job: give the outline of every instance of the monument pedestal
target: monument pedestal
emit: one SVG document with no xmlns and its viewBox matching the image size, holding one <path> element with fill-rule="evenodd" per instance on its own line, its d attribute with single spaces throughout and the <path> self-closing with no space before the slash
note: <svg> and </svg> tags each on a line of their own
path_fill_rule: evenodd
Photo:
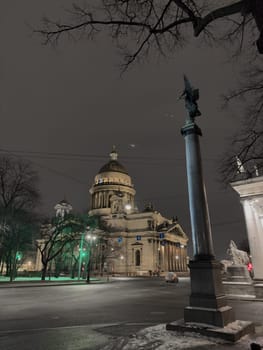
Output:
<svg viewBox="0 0 263 350">
<path fill-rule="evenodd" d="M 255 290 L 253 282 L 245 265 L 232 265 L 227 268 L 226 280 L 223 283 L 225 294 L 228 295 L 240 297 L 248 297 L 255 298 Z"/>
<path fill-rule="evenodd" d="M 221 279 L 221 274 L 220 263 L 215 260 L 199 260 L 195 261 L 190 261 L 189 265 L 190 269 L 191 285 L 190 305 L 185 308 L 184 313 L 184 319 L 167 324 L 166 329 L 181 332 L 193 332 L 212 337 L 219 338 L 229 341 L 235 342 L 243 336 L 254 331 L 254 326 L 252 322 L 235 320 L 234 312 L 232 307 L 228 306 L 226 297 L 224 293 L 224 288 Z"/>
<path fill-rule="evenodd" d="M 232 307 L 227 306 L 227 300 L 225 296 L 221 279 L 221 274 L 220 263 L 214 260 L 201 260 L 199 261 L 190 261 L 189 265 L 190 269 L 191 285 L 190 306 L 186 307 L 184 311 L 184 316 L 185 322 L 195 322 L 209 324 L 219 327 L 223 327 L 229 323 L 234 321 L 234 313 Z"/>
<path fill-rule="evenodd" d="M 253 280 L 254 284 L 255 294 L 257 299 L 262 299 L 263 301 L 263 280 L 259 279 L 255 279 Z"/>
</svg>

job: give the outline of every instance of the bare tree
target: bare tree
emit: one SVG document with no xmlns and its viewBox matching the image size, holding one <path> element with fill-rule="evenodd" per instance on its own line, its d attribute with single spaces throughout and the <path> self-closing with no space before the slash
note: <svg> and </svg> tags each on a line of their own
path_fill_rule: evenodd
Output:
<svg viewBox="0 0 263 350">
<path fill-rule="evenodd" d="M 41 235 L 41 239 L 37 240 L 36 246 L 39 251 L 41 255 L 42 268 L 42 272 L 41 279 L 45 281 L 48 266 L 53 260 L 61 254 L 65 246 L 70 243 L 79 241 L 80 234 L 86 230 L 86 224 L 80 218 L 75 215 L 70 214 L 62 218 L 56 218 L 52 220 L 52 223 L 48 224 L 42 226 Z"/>
<path fill-rule="evenodd" d="M 4 211 L 10 211 L 18 209 L 29 210 L 33 209 L 38 202 L 40 197 L 39 192 L 37 188 L 38 178 L 38 174 L 33 168 L 30 162 L 23 160 L 17 159 L 7 156 L 0 156 L 0 208 Z"/>
<path fill-rule="evenodd" d="M 93 39 L 103 31 L 107 31 L 123 55 L 123 72 L 127 69 L 132 63 L 154 51 L 162 55 L 173 54 L 186 42 L 189 37 L 198 37 L 202 35 L 204 41 L 228 44 L 235 49 L 236 54 L 241 52 L 241 48 L 245 46 L 250 55 L 263 53 L 263 0 L 122 0 L 96 0 L 86 6 L 76 1 L 72 3 L 72 7 L 65 14 L 63 20 L 53 20 L 49 18 L 44 18 L 42 28 L 35 30 L 43 39 L 44 44 L 56 44 L 64 36 L 75 39 L 84 38 Z M 250 79 L 246 80 L 246 84 L 237 89 L 227 97 L 229 101 L 239 96 L 252 95 L 250 107 L 246 114 L 246 121 L 243 128 L 234 138 L 230 153 L 225 157 L 222 171 L 225 181 L 229 181 L 238 170 L 236 166 L 236 155 L 246 164 L 247 173 L 249 177 L 256 171 L 254 166 L 262 168 L 262 141 L 263 127 L 261 117 L 263 105 L 262 82 L 262 70 L 260 61 L 258 68 L 253 70 L 250 62 L 248 71 Z M 256 42 L 257 52 L 252 47 Z"/>
<path fill-rule="evenodd" d="M 234 99 L 240 99 L 245 104 L 243 120 L 241 127 L 235 133 L 228 149 L 222 160 L 221 172 L 223 180 L 227 183 L 234 180 L 243 178 L 248 178 L 262 174 L 263 164 L 263 87 L 263 69 L 261 66 L 261 62 L 257 61 L 255 63 L 250 65 L 249 69 L 244 70 L 241 79 L 239 87 L 228 93 L 225 97 L 225 103 L 227 104 Z M 237 163 L 237 157 L 242 165 L 242 172 Z"/>
<path fill-rule="evenodd" d="M 110 237 L 110 235 L 108 232 L 102 236 L 99 243 L 99 248 L 98 255 L 100 266 L 100 274 L 103 275 L 106 264 L 107 264 L 107 274 L 109 274 L 109 268 L 112 262 L 120 257 L 123 252 L 123 248 L 120 241 L 119 243 L 116 236 L 115 238 Z"/>
<path fill-rule="evenodd" d="M 97 255 L 99 262 L 101 275 L 103 275 L 106 264 L 107 266 L 107 273 L 109 274 L 110 267 L 114 262 L 114 260 L 118 259 L 123 253 L 124 255 L 123 249 L 122 238 L 111 235 L 117 232 L 121 232 L 123 228 L 119 227 L 110 225 L 108 222 L 103 219 L 99 221 L 98 225 L 102 232 L 100 235 L 99 244 L 99 248 L 97 251 Z"/>
<path fill-rule="evenodd" d="M 17 210 L 9 216 L 7 214 L 5 217 L 5 226 L 1 225 L 0 232 L 3 238 L 2 243 L 2 263 L 4 263 L 6 268 L 6 275 L 10 277 L 10 282 L 16 277 L 18 268 L 23 263 L 25 254 L 33 245 L 33 240 L 39 228 L 38 223 L 37 216 L 23 210 Z"/>
<path fill-rule="evenodd" d="M 16 270 L 17 263 L 16 256 L 18 251 L 23 252 L 32 240 L 32 226 L 37 218 L 33 211 L 34 208 L 38 202 L 40 197 L 37 187 L 38 176 L 30 163 L 25 161 L 6 156 L 1 156 L 0 159 L 0 262 L 6 264 L 7 272 L 12 280 Z"/>
<path fill-rule="evenodd" d="M 80 5 L 77 1 L 72 3 L 72 7 L 66 12 L 63 20 L 53 20 L 49 18 L 44 18 L 42 28 L 34 31 L 41 35 L 45 44 L 52 43 L 57 43 L 60 38 L 65 35 L 75 38 L 85 37 L 92 39 L 104 29 L 108 29 L 109 35 L 115 42 L 124 55 L 124 70 L 137 59 L 149 53 L 151 48 L 162 54 L 173 52 L 184 43 L 189 34 L 198 37 L 201 33 L 215 39 L 217 33 L 222 31 L 215 25 L 221 20 L 228 21 L 229 25 L 223 27 L 227 29 L 224 37 L 228 40 L 242 41 L 246 29 L 248 29 L 253 42 L 256 42 L 259 53 L 263 53 L 263 4 L 261 0 L 222 1 L 206 0 L 98 0 L 92 1 L 92 5 Z"/>
</svg>

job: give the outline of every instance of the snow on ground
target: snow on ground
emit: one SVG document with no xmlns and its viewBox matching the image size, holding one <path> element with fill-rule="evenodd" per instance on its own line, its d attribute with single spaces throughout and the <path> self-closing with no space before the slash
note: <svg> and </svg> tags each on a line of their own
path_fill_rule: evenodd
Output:
<svg viewBox="0 0 263 350">
<path fill-rule="evenodd" d="M 115 349 L 130 350 L 170 350 L 191 349 L 194 345 L 194 347 L 201 346 L 205 346 L 208 350 L 209 346 L 212 346 L 216 344 L 215 341 L 202 338 L 196 335 L 195 337 L 179 335 L 173 331 L 166 331 L 166 324 L 161 324 L 156 326 L 146 328 L 129 338 L 128 342 L 119 341 L 119 346 L 115 347 Z M 104 350 L 109 350 L 114 348 L 107 346 L 102 349 Z"/>
<path fill-rule="evenodd" d="M 131 336 L 129 339 L 119 338 L 114 345 L 111 343 L 106 346 L 101 350 L 170 350 L 205 349 L 209 350 L 214 348 L 214 350 L 220 349 L 230 349 L 234 350 L 245 349 L 250 349 L 250 343 L 254 341 L 260 344 L 263 344 L 263 337 L 247 336 L 243 337 L 240 341 L 234 344 L 218 339 L 209 338 L 196 334 L 185 333 L 184 335 L 174 331 L 167 331 L 165 323 L 155 326 L 146 328 Z"/>
<path fill-rule="evenodd" d="M 215 342 L 205 339 L 194 337 L 178 335 L 175 331 L 168 331 L 165 329 L 166 325 L 162 324 L 156 326 L 147 328 L 141 331 L 133 338 L 124 346 L 123 350 L 156 349 L 160 350 L 183 349 L 191 348 L 194 343 L 194 346 L 201 346 L 214 345 Z"/>
</svg>

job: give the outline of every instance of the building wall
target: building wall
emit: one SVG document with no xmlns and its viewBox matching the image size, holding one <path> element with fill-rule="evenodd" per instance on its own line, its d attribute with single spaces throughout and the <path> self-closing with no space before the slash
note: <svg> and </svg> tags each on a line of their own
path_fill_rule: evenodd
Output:
<svg viewBox="0 0 263 350">
<path fill-rule="evenodd" d="M 118 255 L 115 259 L 111 259 L 111 264 L 114 274 L 129 275 L 148 275 L 152 272 L 164 273 L 168 271 L 188 272 L 187 261 L 187 236 L 183 237 L 170 232 L 164 232 L 164 239 L 160 239 L 160 232 L 147 230 L 141 231 L 137 230 L 134 232 L 121 231 L 112 233 L 111 237 L 116 240 L 121 240 L 120 245 L 120 250 Z M 139 257 L 136 258 L 136 254 L 140 256 L 140 264 L 136 266 L 136 261 L 137 259 L 137 265 Z M 180 225 L 174 224 L 175 230 Z M 137 223 L 134 223 L 133 227 L 138 227 Z M 140 222 L 139 227 L 143 220 L 139 220 Z M 120 221 L 118 219 L 118 225 L 120 225 Z M 110 222 L 112 226 L 112 218 Z"/>
</svg>

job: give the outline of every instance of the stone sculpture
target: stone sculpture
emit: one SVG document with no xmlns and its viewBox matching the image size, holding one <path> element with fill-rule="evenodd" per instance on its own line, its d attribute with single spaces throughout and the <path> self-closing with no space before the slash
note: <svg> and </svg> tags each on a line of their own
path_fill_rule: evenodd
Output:
<svg viewBox="0 0 263 350">
<path fill-rule="evenodd" d="M 185 101 L 185 106 L 188 111 L 189 115 L 188 116 L 187 123 L 194 123 L 194 121 L 196 117 L 201 115 L 201 113 L 198 108 L 197 100 L 199 99 L 199 90 L 192 87 L 187 77 L 184 74 L 184 80 L 185 88 L 180 98 L 184 97 Z"/>
<path fill-rule="evenodd" d="M 231 239 L 229 246 L 229 250 L 228 248 L 227 253 L 231 256 L 231 260 L 232 260 L 234 265 L 247 265 L 249 261 L 249 257 L 247 253 L 244 251 L 238 249 L 234 241 L 232 240 Z"/>
</svg>

